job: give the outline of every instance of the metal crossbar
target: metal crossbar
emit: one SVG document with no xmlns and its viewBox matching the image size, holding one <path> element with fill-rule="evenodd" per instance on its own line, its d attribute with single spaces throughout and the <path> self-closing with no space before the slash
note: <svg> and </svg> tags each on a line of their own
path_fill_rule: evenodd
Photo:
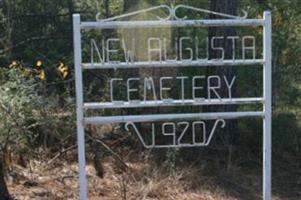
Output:
<svg viewBox="0 0 301 200">
<path fill-rule="evenodd" d="M 154 21 L 150 20 L 142 21 L 125 21 L 95 22 L 81 22 L 81 28 L 84 29 L 122 29 L 145 28 L 167 28 L 174 27 L 172 28 L 195 27 L 224 27 L 235 26 L 239 27 L 256 26 L 262 26 L 265 22 L 261 19 L 226 19 L 222 20 L 194 20 L 172 21 L 160 21 L 156 20 Z"/>
<path fill-rule="evenodd" d="M 195 66 L 193 67 L 226 66 L 241 66 L 260 65 L 264 64 L 264 60 L 262 59 L 247 59 L 243 60 L 241 59 L 239 60 L 213 60 L 191 61 L 158 61 L 151 61 L 153 62 L 145 61 L 136 62 L 130 63 L 132 62 L 112 63 L 82 63 L 82 68 L 85 69 L 118 69 L 139 68 L 150 68 L 171 67 L 188 67 Z"/>
<path fill-rule="evenodd" d="M 153 107 L 157 107 L 178 106 L 191 106 L 212 105 L 229 105 L 250 104 L 263 103 L 265 99 L 261 98 L 236 98 L 228 99 L 230 98 L 226 99 L 215 99 L 207 100 L 209 99 L 199 100 L 199 101 L 191 99 L 177 100 L 169 100 L 165 101 L 159 100 L 137 101 L 128 102 L 124 101 L 114 102 L 90 102 L 84 103 L 84 109 L 100 109 L 127 108 L 132 108 Z"/>
<path fill-rule="evenodd" d="M 161 114 L 139 115 L 130 115 L 120 116 L 90 117 L 85 117 L 84 119 L 84 123 L 87 124 L 95 124 L 116 123 L 137 122 L 147 122 L 152 121 L 152 122 L 165 120 L 190 119 L 204 119 L 208 120 L 217 119 L 234 119 L 238 118 L 259 117 L 263 117 L 265 113 L 261 112 L 213 112 L 211 113 L 192 113 L 170 114 Z"/>
</svg>

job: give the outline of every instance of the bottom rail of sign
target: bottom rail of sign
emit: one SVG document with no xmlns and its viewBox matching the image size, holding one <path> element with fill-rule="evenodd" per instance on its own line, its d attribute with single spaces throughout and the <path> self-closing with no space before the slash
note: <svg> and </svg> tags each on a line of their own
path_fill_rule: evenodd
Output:
<svg viewBox="0 0 301 200">
<path fill-rule="evenodd" d="M 114 116 L 105 116 L 89 117 L 85 117 L 84 119 L 84 123 L 87 124 L 94 124 L 115 123 L 138 122 L 162 121 L 167 120 L 191 119 L 202 119 L 206 120 L 219 119 L 233 119 L 237 118 L 258 117 L 264 117 L 264 112 L 258 111 L 245 111 L 241 112 L 222 112 L 200 113 L 190 113 L 168 114 L 158 114 L 140 115 L 136 115 Z"/>
</svg>

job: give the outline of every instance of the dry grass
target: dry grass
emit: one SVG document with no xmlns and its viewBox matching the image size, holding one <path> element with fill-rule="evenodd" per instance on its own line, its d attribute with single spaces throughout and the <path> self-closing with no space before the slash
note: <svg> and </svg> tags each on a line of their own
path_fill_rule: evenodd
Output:
<svg viewBox="0 0 301 200">
<path fill-rule="evenodd" d="M 216 200 L 261 199 L 260 194 L 260 183 L 261 179 L 260 174 L 255 175 L 251 172 L 247 174 L 238 168 L 234 169 L 230 172 L 220 171 L 212 174 L 212 169 L 208 170 L 208 166 L 184 166 L 171 170 L 156 164 L 152 162 L 152 159 L 134 160 L 126 158 L 129 168 L 128 172 L 124 173 L 120 171 L 111 158 L 104 159 L 105 177 L 101 179 L 97 177 L 94 167 L 90 165 L 87 166 L 88 179 L 89 185 L 89 199 L 94 200 Z M 23 200 L 59 200 L 78 199 L 77 190 L 77 174 L 78 168 L 76 163 L 70 163 L 59 161 L 50 166 L 45 163 L 32 160 L 27 170 L 16 166 L 8 179 L 10 192 L 18 199 Z M 274 200 L 288 199 L 297 200 L 298 197 L 287 198 L 275 195 Z"/>
</svg>

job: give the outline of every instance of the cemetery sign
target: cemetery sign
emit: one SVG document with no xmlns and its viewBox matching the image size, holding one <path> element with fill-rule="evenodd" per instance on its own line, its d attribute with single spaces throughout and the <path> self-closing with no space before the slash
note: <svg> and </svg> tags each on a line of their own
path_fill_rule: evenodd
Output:
<svg viewBox="0 0 301 200">
<path fill-rule="evenodd" d="M 80 200 L 87 200 L 87 191 L 84 126 L 88 124 L 124 123 L 126 130 L 133 131 L 137 136 L 145 148 L 185 147 L 205 146 L 209 145 L 215 131 L 226 126 L 226 120 L 249 117 L 258 117 L 263 119 L 263 200 L 271 200 L 271 47 L 271 13 L 265 10 L 263 19 L 248 19 L 245 11 L 243 17 L 230 15 L 184 5 L 171 6 L 162 5 L 150 8 L 106 19 L 100 19 L 98 14 L 94 22 L 81 22 L 79 14 L 73 14 L 74 48 L 75 76 L 76 77 L 77 129 L 80 181 Z M 83 92 L 83 70 L 101 70 L 152 69 L 192 68 L 240 66 L 252 67 L 253 65 L 262 66 L 263 88 L 261 97 L 233 97 L 233 89 L 237 82 L 237 76 L 230 77 L 218 74 L 206 75 L 198 73 L 190 77 L 186 75 L 118 77 L 110 77 L 108 81 L 108 100 L 100 102 L 85 102 Z M 196 106 L 238 105 L 253 103 L 262 104 L 262 111 L 206 112 L 164 113 L 149 114 L 141 113 L 137 115 L 117 115 L 85 116 L 85 110 L 136 108 L 175 107 Z M 138 35 L 141 30 L 196 28 L 203 27 L 262 27 L 262 55 L 256 55 L 256 38 L 250 35 L 238 36 L 224 36 L 202 37 L 178 34 L 176 38 L 168 34 L 147 33 Z M 88 45 L 90 49 L 89 61 L 83 63 L 82 46 L 82 35 L 81 30 L 118 30 L 122 32 L 131 31 L 131 33 L 97 38 L 90 38 Z M 217 15 L 222 19 L 191 19 L 186 16 L 178 16 L 179 10 L 184 11 Z M 130 20 L 127 19 L 147 13 L 163 13 L 168 14 L 164 17 L 155 15 L 154 19 L 142 20 L 138 19 Z M 150 123 L 150 130 L 147 142 L 136 123 Z M 228 41 L 232 43 L 232 58 L 226 58 L 224 47 L 217 45 Z M 161 135 L 171 138 L 170 142 L 161 144 L 156 135 L 159 129 Z M 217 56 L 213 58 L 209 56 L 209 51 L 215 51 Z M 207 125 L 207 120 L 212 120 L 211 126 Z M 190 140 L 183 139 L 190 134 Z M 158 129 L 157 122 L 161 122 Z M 224 92 L 219 91 L 224 88 Z M 120 85 L 126 86 L 121 88 Z"/>
</svg>

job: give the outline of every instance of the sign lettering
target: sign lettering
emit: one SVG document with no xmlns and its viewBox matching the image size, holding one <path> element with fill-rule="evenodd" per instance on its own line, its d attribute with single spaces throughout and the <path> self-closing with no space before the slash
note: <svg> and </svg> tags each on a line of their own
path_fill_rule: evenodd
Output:
<svg viewBox="0 0 301 200">
<path fill-rule="evenodd" d="M 243 59 L 247 59 L 256 60 L 256 41 L 254 36 L 245 36 L 241 37 L 237 36 L 229 36 L 225 37 L 221 36 L 214 36 L 209 39 L 208 37 L 203 40 L 202 46 L 200 46 L 200 39 L 197 37 L 184 36 L 179 38 L 174 38 L 174 43 L 172 46 L 170 39 L 166 38 L 153 37 L 145 38 L 145 40 L 137 42 L 135 38 L 132 38 L 131 41 L 126 41 L 125 38 L 115 38 L 101 39 L 99 43 L 95 38 L 90 40 L 91 56 L 90 63 L 97 63 L 99 62 L 103 64 L 108 63 L 119 63 L 124 62 L 129 63 L 138 62 L 144 60 L 137 60 L 136 52 L 137 48 L 136 45 L 146 47 L 145 52 L 147 52 L 147 62 L 161 61 L 170 62 L 179 61 L 186 62 L 195 60 L 196 61 L 205 61 L 209 59 L 209 51 L 215 51 L 221 56 L 213 59 L 220 60 L 224 60 L 225 54 L 224 48 L 217 44 L 222 44 L 231 40 L 232 48 L 232 60 L 236 60 L 239 56 Z M 171 45 L 175 50 L 173 55 L 167 55 L 168 49 Z M 205 52 L 206 57 L 201 57 L 201 52 Z M 240 52 L 241 55 L 236 55 L 236 52 Z M 123 61 L 119 59 L 123 57 Z"/>
</svg>

